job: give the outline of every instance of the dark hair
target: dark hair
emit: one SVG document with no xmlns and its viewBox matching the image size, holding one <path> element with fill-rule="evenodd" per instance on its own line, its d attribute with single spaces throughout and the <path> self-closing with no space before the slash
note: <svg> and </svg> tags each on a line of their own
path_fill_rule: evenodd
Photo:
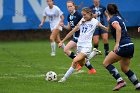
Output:
<svg viewBox="0 0 140 93">
<path fill-rule="evenodd" d="M 107 7 L 107 12 L 112 15 L 119 15 L 124 21 L 124 19 L 120 13 L 116 4 L 108 4 Z"/>
<path fill-rule="evenodd" d="M 72 0 L 68 0 L 67 3 L 71 3 L 75 6 L 75 10 L 77 10 L 82 6 L 82 2 L 81 4 L 77 6 Z"/>
</svg>

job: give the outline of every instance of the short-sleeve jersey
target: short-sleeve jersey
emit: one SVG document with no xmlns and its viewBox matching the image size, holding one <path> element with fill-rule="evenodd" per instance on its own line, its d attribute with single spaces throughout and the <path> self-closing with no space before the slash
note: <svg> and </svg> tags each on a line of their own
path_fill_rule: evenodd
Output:
<svg viewBox="0 0 140 93">
<path fill-rule="evenodd" d="M 89 7 L 91 8 L 89 9 L 92 9 L 93 14 L 97 14 L 98 16 L 96 19 L 104 25 L 104 21 L 103 16 L 106 10 L 106 8 L 104 6 L 100 5 L 98 6 L 100 7 L 96 7 L 93 5 Z"/>
<path fill-rule="evenodd" d="M 45 8 L 44 13 L 43 11 L 43 16 L 47 16 L 48 19 L 50 23 L 50 27 L 53 28 L 57 26 L 55 25 L 58 25 L 61 19 L 60 16 L 64 13 L 55 5 L 54 4 L 52 9 L 49 8 L 49 6 Z"/>
<path fill-rule="evenodd" d="M 90 47 L 92 47 L 92 39 L 93 33 L 94 33 L 96 28 L 98 24 L 98 20 L 94 18 L 93 18 L 89 21 L 85 21 L 84 18 L 82 18 L 79 23 L 78 25 L 80 29 L 80 34 L 78 40 L 77 46 Z"/>
<path fill-rule="evenodd" d="M 116 15 L 114 16 L 109 20 L 109 24 L 111 32 L 111 33 L 113 36 L 113 37 L 115 40 L 116 42 L 116 32 L 115 28 L 113 28 L 112 24 L 115 22 L 119 23 L 119 24 L 121 28 L 121 34 L 120 45 L 127 44 L 127 43 L 131 43 L 131 40 L 129 36 L 128 35 L 127 31 L 124 20 L 119 16 Z"/>
<path fill-rule="evenodd" d="M 67 18 L 68 21 L 72 29 L 76 26 L 81 19 L 82 17 L 81 12 L 80 14 L 77 10 L 74 14 L 69 14 Z M 76 31 L 73 36 L 73 38 L 78 38 L 79 36 L 80 31 Z"/>
</svg>

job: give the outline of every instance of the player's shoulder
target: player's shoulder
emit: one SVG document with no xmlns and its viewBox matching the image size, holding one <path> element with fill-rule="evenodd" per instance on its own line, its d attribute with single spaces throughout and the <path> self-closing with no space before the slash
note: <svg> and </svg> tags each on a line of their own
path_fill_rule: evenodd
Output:
<svg viewBox="0 0 140 93">
<path fill-rule="evenodd" d="M 98 22 L 98 20 L 93 17 L 91 20 L 93 22 Z"/>
<path fill-rule="evenodd" d="M 58 6 L 54 5 L 52 6 L 56 9 L 60 9 Z"/>
</svg>

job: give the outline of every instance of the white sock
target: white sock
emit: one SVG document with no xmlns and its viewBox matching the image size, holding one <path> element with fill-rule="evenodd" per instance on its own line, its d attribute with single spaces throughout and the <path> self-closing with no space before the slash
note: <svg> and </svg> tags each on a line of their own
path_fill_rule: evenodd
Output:
<svg viewBox="0 0 140 93">
<path fill-rule="evenodd" d="M 136 88 L 140 87 L 140 83 L 139 83 L 135 85 Z"/>
<path fill-rule="evenodd" d="M 120 78 L 117 79 L 117 82 L 119 82 L 123 80 L 121 76 Z"/>
<path fill-rule="evenodd" d="M 56 49 L 56 43 L 55 42 L 51 42 L 51 48 L 53 53 L 55 53 Z"/>
<path fill-rule="evenodd" d="M 74 72 L 74 68 L 72 67 L 70 67 L 65 74 L 64 77 L 66 79 Z"/>
<path fill-rule="evenodd" d="M 88 58 L 90 59 L 96 56 L 97 52 L 96 51 L 92 51 Z"/>
<path fill-rule="evenodd" d="M 84 63 L 88 66 L 91 65 L 88 58 L 87 60 L 86 58 L 86 63 Z"/>
</svg>

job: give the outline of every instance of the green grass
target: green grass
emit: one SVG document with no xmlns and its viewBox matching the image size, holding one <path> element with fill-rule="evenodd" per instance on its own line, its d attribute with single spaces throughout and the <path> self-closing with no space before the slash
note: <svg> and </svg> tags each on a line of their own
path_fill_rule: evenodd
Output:
<svg viewBox="0 0 140 93">
<path fill-rule="evenodd" d="M 70 66 L 72 60 L 66 56 L 64 54 L 62 50 L 62 49 L 57 48 L 57 54 L 55 57 L 51 57 L 50 54 L 50 43 L 47 41 L 21 41 L 16 42 L 0 42 L 0 93 L 112 93 L 112 88 L 115 86 L 116 82 L 108 72 L 102 65 L 102 62 L 104 58 L 104 55 L 98 56 L 94 59 L 91 60 L 92 65 L 96 68 L 98 74 L 92 75 L 87 74 L 87 68 L 83 67 L 84 72 L 79 74 L 72 74 L 70 78 L 63 84 L 62 84 L 55 82 L 51 82 L 45 81 L 44 76 L 47 72 L 51 70 L 55 71 L 58 75 L 58 79 L 60 79 Z M 140 79 L 140 66 L 139 59 L 140 61 L 139 53 L 140 55 L 139 43 L 140 39 L 133 39 L 133 40 L 135 44 L 135 52 L 134 57 L 132 60 L 130 67 L 136 74 L 139 79 Z M 120 70 L 119 63 L 114 64 L 118 69 L 119 70 L 121 75 L 127 82 L 127 86 L 119 91 L 119 93 L 132 93 L 136 92 L 135 88 L 127 78 Z M 109 41 L 110 45 L 110 51 L 113 47 L 114 43 L 113 39 Z M 99 49 L 103 51 L 103 45 L 101 40 Z"/>
</svg>

